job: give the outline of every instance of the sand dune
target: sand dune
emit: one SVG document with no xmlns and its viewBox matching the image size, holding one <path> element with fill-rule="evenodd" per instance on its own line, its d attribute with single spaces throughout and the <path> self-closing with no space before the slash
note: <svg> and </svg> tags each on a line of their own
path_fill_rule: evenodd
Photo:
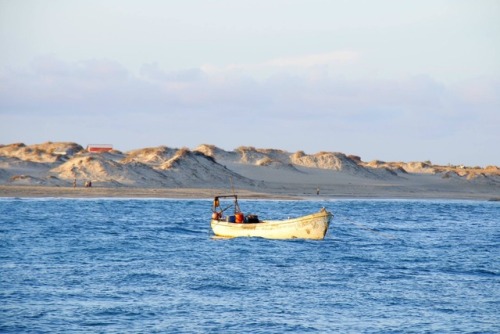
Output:
<svg viewBox="0 0 500 334">
<path fill-rule="evenodd" d="M 58 143 L 47 142 L 47 143 L 28 146 L 22 143 L 18 143 L 0 146 L 0 156 L 13 157 L 19 158 L 21 160 L 34 162 L 47 163 L 61 161 L 67 153 L 74 153 L 82 151 L 83 147 L 75 143 L 62 142 Z M 64 153 L 66 154 L 59 154 Z"/>
<path fill-rule="evenodd" d="M 77 155 L 56 168 L 50 170 L 50 172 L 60 179 L 72 182 L 74 180 L 91 181 L 95 184 L 96 183 L 107 186 L 148 186 L 154 182 L 159 186 L 171 186 L 164 177 L 146 164 L 134 161 L 126 163 L 117 162 L 111 158 L 106 154 L 85 154 Z"/>
<path fill-rule="evenodd" d="M 200 152 L 181 149 L 169 160 L 158 167 L 162 170 L 165 176 L 175 180 L 178 186 L 191 187 L 210 186 L 219 187 L 223 187 L 228 184 L 228 180 L 231 179 L 241 187 L 246 188 L 253 185 L 253 181 L 228 169 L 224 166 L 218 163 L 212 158 Z"/>
<path fill-rule="evenodd" d="M 164 163 L 170 159 L 175 155 L 178 150 L 176 149 L 169 148 L 165 146 L 159 146 L 161 147 L 146 148 L 135 150 L 128 152 L 122 161 L 124 163 L 128 163 L 133 161 L 140 162 L 146 164 L 155 166 Z"/>
<path fill-rule="evenodd" d="M 18 186 L 72 187 L 76 178 L 78 187 L 91 180 L 96 188 L 177 189 L 230 189 L 230 179 L 237 189 L 258 193 L 266 193 L 278 196 L 315 196 L 319 187 L 321 196 L 334 197 L 396 197 L 449 198 L 491 198 L 500 196 L 500 168 L 496 166 L 476 167 L 434 165 L 429 162 L 389 162 L 377 161 L 363 162 L 360 157 L 337 152 L 319 152 L 311 155 L 301 151 L 293 153 L 277 149 L 265 149 L 243 146 L 231 151 L 226 151 L 215 146 L 204 144 L 192 150 L 185 148 L 180 149 L 163 146 L 139 149 L 128 152 L 113 151 L 102 153 L 90 153 L 76 143 L 65 142 L 57 143 L 50 142 L 29 146 L 19 143 L 0 146 L 0 184 L 2 188 L 0 195 L 8 196 L 8 190 Z"/>
</svg>

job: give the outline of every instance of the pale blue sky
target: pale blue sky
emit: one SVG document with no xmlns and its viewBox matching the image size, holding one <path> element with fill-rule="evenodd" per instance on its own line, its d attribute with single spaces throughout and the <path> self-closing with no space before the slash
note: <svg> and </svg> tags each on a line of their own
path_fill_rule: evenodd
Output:
<svg viewBox="0 0 500 334">
<path fill-rule="evenodd" d="M 74 141 L 84 145 L 91 143 L 110 143 L 121 150 L 160 145 L 193 148 L 205 142 L 230 150 L 242 145 L 307 152 L 336 151 L 358 155 L 364 160 L 429 160 L 441 164 L 500 165 L 500 1 L 469 0 L 425 1 L 234 1 L 70 1 L 42 1 L 0 0 L 0 145 L 15 142 Z"/>
</svg>

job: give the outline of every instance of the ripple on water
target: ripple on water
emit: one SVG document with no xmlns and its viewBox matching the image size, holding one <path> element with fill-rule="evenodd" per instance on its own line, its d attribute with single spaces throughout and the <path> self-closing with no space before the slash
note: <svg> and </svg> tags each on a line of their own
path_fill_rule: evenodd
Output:
<svg viewBox="0 0 500 334">
<path fill-rule="evenodd" d="M 209 229 L 211 200 L 135 200 L 1 199 L 0 205 L 0 332 L 27 332 L 227 332 L 278 333 L 287 332 L 500 332 L 498 317 L 500 305 L 499 229 L 500 204 L 496 202 L 355 200 L 321 201 L 243 201 L 244 211 L 275 219 L 299 215 L 325 206 L 336 214 L 331 227 L 323 241 L 247 239 L 213 239 Z"/>
</svg>

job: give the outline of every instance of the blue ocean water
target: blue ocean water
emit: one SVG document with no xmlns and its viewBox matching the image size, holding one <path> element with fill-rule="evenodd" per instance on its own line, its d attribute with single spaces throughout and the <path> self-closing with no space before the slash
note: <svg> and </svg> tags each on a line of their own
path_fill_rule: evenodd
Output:
<svg viewBox="0 0 500 334">
<path fill-rule="evenodd" d="M 0 199 L 0 333 L 79 333 L 124 333 L 132 332 L 155 333 L 331 333 L 336 332 L 431 333 L 500 333 L 500 203 L 467 201 L 367 200 L 297 201 L 240 201 L 244 213 L 256 213 L 262 218 L 278 219 L 301 215 L 324 207 L 336 214 L 324 241 L 291 240 L 281 241 L 254 238 L 214 239 L 209 228 L 211 200 L 115 199 Z"/>
</svg>

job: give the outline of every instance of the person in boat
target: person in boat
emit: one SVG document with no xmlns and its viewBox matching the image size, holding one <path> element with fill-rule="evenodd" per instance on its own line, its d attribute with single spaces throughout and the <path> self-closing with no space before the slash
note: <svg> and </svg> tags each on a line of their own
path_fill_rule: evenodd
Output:
<svg viewBox="0 0 500 334">
<path fill-rule="evenodd" d="M 224 197 L 234 197 L 234 203 L 223 209 L 220 205 L 220 201 L 218 196 L 214 198 L 212 211 L 213 211 L 212 215 L 212 219 L 217 220 L 224 220 L 223 214 L 225 210 L 229 209 L 232 206 L 234 206 L 234 214 L 227 217 L 229 222 L 240 224 L 245 223 L 258 223 L 259 221 L 257 215 L 248 215 L 246 216 L 241 212 L 236 195 L 221 196 Z"/>
</svg>

